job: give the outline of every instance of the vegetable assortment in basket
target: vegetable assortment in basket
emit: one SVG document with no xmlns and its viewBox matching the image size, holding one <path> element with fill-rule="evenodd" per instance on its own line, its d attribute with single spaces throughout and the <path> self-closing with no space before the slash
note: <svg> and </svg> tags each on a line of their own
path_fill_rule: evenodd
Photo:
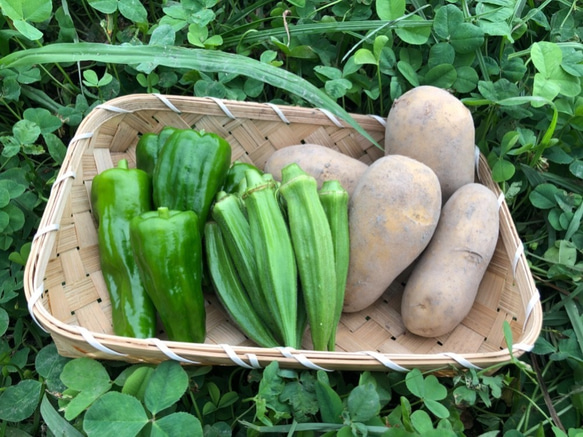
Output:
<svg viewBox="0 0 583 437">
<path fill-rule="evenodd" d="M 203 279 L 203 267 L 220 301 L 232 320 L 246 336 L 261 347 L 287 346 L 300 348 L 305 330 L 309 324 L 314 350 L 334 350 L 337 325 L 341 314 L 349 258 L 348 194 L 338 181 L 328 183 L 319 191 L 316 180 L 294 163 L 283 169 L 284 179 L 281 183 L 251 164 L 231 160 L 231 150 L 226 140 L 212 133 L 166 127 L 159 134 L 149 133 L 143 135 L 136 146 L 137 169 L 124 169 L 143 180 L 142 195 L 148 201 L 139 209 L 135 208 L 124 214 L 123 235 L 118 232 L 117 244 L 123 244 L 125 258 L 133 262 L 131 286 L 119 270 L 109 275 L 108 266 L 117 261 L 100 244 L 100 256 L 103 273 L 128 284 L 124 293 L 141 293 L 142 299 L 136 302 L 130 315 L 123 305 L 112 305 L 114 330 L 117 335 L 146 338 L 155 336 L 156 309 L 169 340 L 200 343 L 205 341 L 205 309 Z M 95 208 L 107 200 L 115 204 L 116 198 L 98 183 L 114 169 L 96 176 L 92 198 Z M 147 320 L 148 330 L 129 330 L 125 328 L 135 314 Z M 102 213 L 98 216 L 100 234 L 107 232 L 107 217 Z M 123 301 L 124 296 L 114 299 L 114 280 L 106 282 L 113 302 Z M 127 160 L 119 164 L 127 168 Z"/>
<path fill-rule="evenodd" d="M 123 264 L 112 257 L 102 271 L 99 264 L 98 204 L 91 205 L 91 184 L 99 185 L 100 175 L 123 159 L 140 166 L 149 159 L 154 163 L 147 172 L 152 174 L 158 155 L 158 142 L 167 129 L 160 125 L 205 128 L 228 139 L 234 155 L 241 157 L 268 173 L 267 163 L 276 163 L 278 151 L 292 151 L 307 163 L 301 168 L 323 182 L 334 174 L 341 160 L 348 165 L 346 185 L 338 178 L 349 195 L 349 222 L 354 223 L 355 190 L 364 173 L 385 154 L 352 128 L 338 123 L 314 108 L 280 107 L 259 103 L 224 101 L 203 98 L 153 95 L 136 95 L 119 98 L 95 108 L 79 128 L 70 145 L 31 248 L 24 279 L 25 291 L 31 315 L 55 340 L 59 353 L 68 357 L 88 356 L 92 358 L 154 363 L 171 358 L 187 364 L 263 367 L 275 360 L 284 368 L 323 368 L 327 370 L 406 370 L 412 367 L 453 375 L 456 368 L 477 366 L 482 368 L 504 363 L 511 358 L 502 326 L 507 320 L 514 339 L 512 357 L 518 356 L 534 344 L 542 323 L 540 299 L 502 192 L 494 181 L 486 157 L 475 150 L 476 180 L 495 193 L 500 224 L 499 237 L 491 263 L 487 268 L 470 312 L 452 332 L 435 338 L 424 338 L 413 334 L 415 327 L 406 322 L 402 305 L 404 289 L 427 291 L 429 297 L 439 296 L 438 285 L 461 292 L 452 279 L 461 277 L 459 268 L 486 266 L 484 246 L 480 248 L 481 262 L 473 251 L 455 250 L 463 234 L 444 233 L 447 251 L 436 251 L 451 270 L 419 275 L 418 281 L 408 272 L 422 265 L 420 257 L 398 277 L 373 304 L 358 312 L 342 314 L 336 336 L 334 353 L 312 351 L 305 327 L 308 319 L 301 292 L 298 296 L 298 339 L 303 336 L 302 351 L 277 347 L 259 347 L 249 339 L 254 333 L 265 332 L 264 321 L 241 328 L 236 324 L 250 314 L 249 308 L 257 309 L 240 287 L 240 311 L 230 317 L 214 292 L 205 293 L 206 343 L 164 342 L 165 336 L 155 331 L 153 335 L 162 337 L 143 340 L 117 336 L 112 329 L 112 306 L 120 303 L 108 298 L 105 277 Z M 405 129 L 414 134 L 443 117 L 431 117 L 431 113 L 446 114 L 445 100 L 426 100 L 426 111 L 410 105 L 416 114 Z M 379 117 L 352 114 L 380 145 L 388 138 L 384 128 L 395 129 Z M 234 165 L 228 170 L 234 183 L 224 182 L 223 190 L 241 197 L 245 190 L 241 175 L 246 166 Z M 445 311 L 434 306 L 439 300 L 425 300 L 421 303 L 432 307 L 424 321 L 414 315 L 412 319 L 424 326 L 429 322 L 444 320 Z M 363 258 L 376 265 L 375 276 L 396 261 L 372 257 L 364 244 Z M 154 153 L 149 157 L 138 154 L 137 145 L 150 132 L 157 132 L 148 141 Z M 463 163 L 452 153 L 436 163 L 448 164 L 453 173 L 458 165 L 474 166 L 464 158 Z M 480 281 L 480 269 L 474 269 L 471 278 L 464 275 L 466 292 Z M 236 287 L 243 279 L 237 274 L 223 275 L 225 284 Z M 205 291 L 211 291 L 208 248 L 204 276 Z M 321 153 L 308 155 L 304 146 L 319 141 Z M 389 200 L 371 198 L 372 212 L 378 216 L 380 204 Z M 431 145 L 427 152 L 435 151 L 435 142 L 418 140 L 411 145 L 418 147 Z M 270 333 L 264 336 L 265 344 L 280 346 L 281 342 Z M 236 274 L 234 264 L 226 262 L 212 264 Z M 460 125 L 442 122 L 442 128 L 451 133 L 460 129 Z M 226 247 L 215 239 L 216 253 L 225 259 Z M 378 240 L 369 229 L 363 233 L 371 243 Z M 218 223 L 207 220 L 210 230 L 216 235 Z M 473 229 L 481 229 L 480 220 L 470 220 Z M 350 233 L 350 244 L 358 242 L 358 234 Z M 447 263 L 454 255 L 465 263 Z M 462 302 L 452 293 L 448 296 L 456 305 Z M 396 103 L 404 109 L 408 98 Z M 280 176 L 278 170 L 271 173 L 277 181 Z M 456 320 L 463 314 L 457 307 Z M 106 194 L 103 200 L 117 198 Z M 411 220 L 421 218 L 412 213 Z M 423 253 L 430 254 L 429 245 Z M 339 158 L 330 161 L 331 154 Z M 139 196 L 127 196 L 133 201 Z"/>
<path fill-rule="evenodd" d="M 214 133 L 165 126 L 158 134 L 145 133 L 136 145 L 136 169 L 128 169 L 126 161 L 94 178 L 92 199 L 99 224 L 101 266 L 112 301 L 114 331 L 119 335 L 146 337 L 154 335 L 155 307 L 170 340 L 200 343 L 205 341 L 204 275 L 234 324 L 259 347 L 301 347 L 307 326 L 314 350 L 333 351 L 341 314 L 359 312 L 371 306 L 400 275 L 410 268 L 410 281 L 405 287 L 400 308 L 404 326 L 412 333 L 430 338 L 450 333 L 469 312 L 498 240 L 498 205 L 493 193 L 483 185 L 472 183 L 474 147 L 470 113 L 457 98 L 432 87 L 419 87 L 396 100 L 388 117 L 385 155 L 368 165 L 320 145 L 308 144 L 286 147 L 273 152 L 262 171 L 252 164 L 232 160 L 230 143 Z M 402 133 L 419 125 L 416 142 L 403 149 Z M 438 133 L 453 126 L 463 130 L 459 139 L 451 132 L 447 141 L 440 140 Z M 464 159 L 445 162 L 435 157 L 451 153 Z M 111 187 L 118 177 L 129 188 Z"/>
</svg>

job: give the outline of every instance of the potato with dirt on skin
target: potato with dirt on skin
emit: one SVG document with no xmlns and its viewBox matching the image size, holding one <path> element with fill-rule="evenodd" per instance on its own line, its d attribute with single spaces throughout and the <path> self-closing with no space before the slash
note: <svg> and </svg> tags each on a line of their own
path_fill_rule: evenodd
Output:
<svg viewBox="0 0 583 437">
<path fill-rule="evenodd" d="M 499 230 L 499 210 L 498 199 L 490 189 L 481 184 L 472 183 L 459 188 L 443 206 L 438 226 L 430 243 L 412 271 L 405 286 L 402 298 L 401 314 L 405 327 L 412 333 L 425 337 L 436 337 L 447 334 L 457 327 L 469 313 L 474 303 L 481 282 L 493 255 L 497 243 Z"/>
<path fill-rule="evenodd" d="M 420 254 L 429 242 L 437 225 L 441 209 L 441 189 L 436 175 L 428 166 L 407 156 L 391 155 L 380 158 L 372 163 L 360 179 L 349 202 L 350 257 L 343 312 L 359 311 L 373 304 L 385 291 L 389 286 Z"/>
<path fill-rule="evenodd" d="M 350 195 L 353 191 L 360 177 L 369 166 L 365 163 L 326 146 L 314 144 L 302 144 L 282 148 L 275 151 L 267 161 L 264 167 L 264 172 L 272 174 L 275 179 L 281 181 L 281 169 L 291 163 L 296 163 L 306 172 L 315 178 L 319 189 L 325 180 L 338 180 Z"/>
<path fill-rule="evenodd" d="M 474 182 L 475 164 L 475 129 L 471 113 L 459 99 L 445 90 L 432 86 L 419 86 L 408 91 L 394 101 L 387 117 L 385 137 L 385 155 L 394 154 L 409 156 L 424 163 L 434 170 L 442 187 L 442 201 L 444 204 L 454 191 L 465 184 Z"/>
</svg>

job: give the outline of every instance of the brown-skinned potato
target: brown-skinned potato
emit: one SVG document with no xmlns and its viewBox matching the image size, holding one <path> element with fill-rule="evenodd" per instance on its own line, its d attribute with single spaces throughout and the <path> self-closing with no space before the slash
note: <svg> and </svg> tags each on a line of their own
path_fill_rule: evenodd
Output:
<svg viewBox="0 0 583 437">
<path fill-rule="evenodd" d="M 429 245 L 417 262 L 409 277 L 403 293 L 401 311 L 404 326 L 411 332 L 424 337 L 437 337 L 449 333 L 466 317 L 473 305 L 482 279 L 493 255 L 498 238 L 499 226 L 499 210 L 497 198 L 489 188 L 477 183 L 472 183 L 459 188 L 443 206 L 438 226 Z"/>
<path fill-rule="evenodd" d="M 338 180 L 347 191 L 351 195 L 360 177 L 369 166 L 365 163 L 328 147 L 315 144 L 302 144 L 282 148 L 274 152 L 267 161 L 264 167 L 264 171 L 272 174 L 275 179 L 281 181 L 281 169 L 291 163 L 296 163 L 306 172 L 315 178 L 320 189 L 323 182 L 327 180 Z"/>
<path fill-rule="evenodd" d="M 385 154 L 398 154 L 411 157 L 429 166 L 437 175 L 442 188 L 442 200 L 444 204 L 451 194 L 461 186 L 474 181 L 475 165 L 475 130 L 471 113 L 460 100 L 445 90 L 431 86 L 420 86 L 410 90 L 395 100 L 388 114 L 385 137 Z"/>
<path fill-rule="evenodd" d="M 427 165 L 408 157 L 397 155 L 391 155 L 380 158 L 372 163 L 360 179 L 349 202 L 350 259 L 343 311 L 348 312 L 360 311 L 374 303 L 397 277 L 414 261 L 428 244 L 437 225 L 441 209 L 441 189 L 436 175 Z"/>
</svg>

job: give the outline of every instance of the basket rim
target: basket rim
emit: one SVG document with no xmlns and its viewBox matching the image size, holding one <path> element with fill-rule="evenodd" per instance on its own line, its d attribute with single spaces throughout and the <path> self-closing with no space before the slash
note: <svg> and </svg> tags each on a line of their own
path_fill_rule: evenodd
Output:
<svg viewBox="0 0 583 437">
<path fill-rule="evenodd" d="M 41 248 L 54 246 L 64 201 L 71 189 L 84 144 L 91 138 L 94 128 L 119 115 L 141 111 L 166 111 L 221 115 L 229 117 L 274 120 L 290 123 L 299 120 L 308 120 L 313 124 L 331 125 L 351 129 L 349 125 L 321 109 L 238 101 L 205 97 L 192 97 L 152 94 L 134 94 L 116 98 L 97 106 L 82 121 L 70 142 L 65 159 L 54 183 L 49 200 L 32 243 L 31 254 L 25 266 L 24 288 L 30 314 L 36 323 L 55 338 L 76 343 L 90 344 L 93 351 L 88 354 L 100 358 L 112 358 L 124 354 L 118 350 L 147 350 L 158 356 L 158 360 L 173 359 L 186 364 L 200 364 L 206 361 L 213 364 L 260 368 L 274 360 L 279 360 L 288 365 L 315 369 L 334 370 L 350 368 L 405 371 L 415 367 L 434 368 L 478 368 L 502 365 L 532 349 L 542 327 L 543 312 L 539 294 L 523 251 L 523 246 L 516 232 L 511 235 L 518 249 L 513 260 L 514 274 L 518 271 L 528 279 L 530 296 L 526 296 L 528 301 L 521 340 L 508 348 L 490 352 L 474 353 L 396 354 L 371 351 L 331 352 L 285 348 L 271 348 L 171 342 L 154 339 L 137 339 L 92 332 L 80 326 L 67 324 L 54 317 L 41 302 L 43 293 L 42 278 L 48 262 L 48 251 L 42 252 Z M 502 216 L 509 222 L 505 224 L 515 230 L 503 193 L 492 180 L 486 158 L 476 149 L 476 167 L 479 181 L 493 189 L 498 196 Z M 375 115 L 349 114 L 367 130 L 385 131 L 383 118 Z M 246 117 L 251 112 L 254 117 Z"/>
</svg>

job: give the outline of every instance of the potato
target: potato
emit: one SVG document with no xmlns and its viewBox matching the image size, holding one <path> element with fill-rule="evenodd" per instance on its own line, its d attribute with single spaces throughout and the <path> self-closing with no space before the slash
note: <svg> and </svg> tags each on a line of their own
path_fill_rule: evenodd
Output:
<svg viewBox="0 0 583 437">
<path fill-rule="evenodd" d="M 328 180 L 338 180 L 347 191 L 351 195 L 360 177 L 368 167 L 368 165 L 358 160 L 333 149 L 321 145 L 313 144 L 302 144 L 298 145 L 285 147 L 274 152 L 265 164 L 264 171 L 273 175 L 275 179 L 281 181 L 281 169 L 291 163 L 296 163 L 306 172 L 316 178 L 320 189 L 322 182 Z"/>
<path fill-rule="evenodd" d="M 443 207 L 438 226 L 429 245 L 413 269 L 405 286 L 402 298 L 401 314 L 405 326 L 410 332 L 425 337 L 436 337 L 449 333 L 466 317 L 473 305 L 482 279 L 493 255 L 498 238 L 499 226 L 499 208 L 496 196 L 489 188 L 477 183 L 472 183 L 459 188 L 450 198 Z"/>
<path fill-rule="evenodd" d="M 442 89 L 431 86 L 421 86 L 412 89 L 394 101 L 387 118 L 385 138 L 385 154 L 398 154 L 411 157 L 428 165 L 437 175 L 442 188 L 442 201 L 444 204 L 454 191 L 465 184 L 474 182 L 475 160 L 475 130 L 471 113 L 458 98 Z"/>
<path fill-rule="evenodd" d="M 436 228 L 441 210 L 441 189 L 436 175 L 429 167 L 411 158 L 397 155 L 389 155 L 381 158 L 372 163 L 360 179 L 349 202 L 350 259 L 343 311 L 348 312 L 360 311 L 374 303 L 397 277 L 417 258 L 429 242 Z"/>
</svg>

